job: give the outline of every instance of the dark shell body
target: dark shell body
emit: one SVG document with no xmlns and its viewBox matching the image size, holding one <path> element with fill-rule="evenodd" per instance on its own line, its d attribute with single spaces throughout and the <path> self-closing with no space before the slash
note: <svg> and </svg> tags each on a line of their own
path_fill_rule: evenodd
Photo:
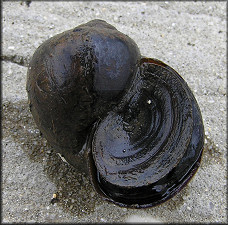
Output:
<svg viewBox="0 0 228 225">
<path fill-rule="evenodd" d="M 28 73 L 27 88 L 31 111 L 37 125 L 48 141 L 56 150 L 64 156 L 69 163 L 76 167 L 83 161 L 77 157 L 83 152 L 88 163 L 89 173 L 96 190 L 106 199 L 122 206 L 138 208 L 154 206 L 168 200 L 184 186 L 195 173 L 200 163 L 204 142 L 204 130 L 200 111 L 197 102 L 187 84 L 179 74 L 170 67 L 159 60 L 141 57 L 138 47 L 132 39 L 118 31 L 112 26 L 101 20 L 95 20 L 58 35 L 43 43 L 36 51 L 31 61 Z"/>
<path fill-rule="evenodd" d="M 27 88 L 31 111 L 36 122 L 40 130 L 48 141 L 64 155 L 63 149 L 72 152 L 78 153 L 85 142 L 86 137 L 91 126 L 97 119 L 104 116 L 118 101 L 133 77 L 136 66 L 140 58 L 139 50 L 134 41 L 127 36 L 118 31 L 112 26 L 103 21 L 95 20 L 55 36 L 45 42 L 37 49 L 32 58 L 28 71 Z"/>
</svg>

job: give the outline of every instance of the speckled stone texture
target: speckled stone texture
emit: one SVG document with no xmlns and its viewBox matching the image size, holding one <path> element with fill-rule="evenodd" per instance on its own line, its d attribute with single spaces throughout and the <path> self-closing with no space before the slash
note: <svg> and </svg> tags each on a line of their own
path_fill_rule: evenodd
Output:
<svg viewBox="0 0 228 225">
<path fill-rule="evenodd" d="M 2 27 L 2 96 L 2 222 L 7 223 L 37 222 L 41 223 L 86 222 L 171 222 L 175 223 L 194 222 L 227 222 L 226 187 L 227 176 L 226 165 L 226 31 L 226 2 L 99 2 L 31 2 L 29 6 L 21 1 L 17 2 L 3 2 Z M 88 177 L 80 169 L 75 169 L 63 162 L 46 141 L 40 134 L 28 109 L 27 94 L 25 89 L 27 68 L 28 63 L 35 50 L 43 41 L 59 33 L 96 18 L 105 20 L 114 26 L 120 31 L 130 36 L 139 45 L 142 55 L 159 59 L 172 67 L 185 79 L 192 90 L 199 104 L 202 114 L 205 127 L 206 141 L 201 166 L 196 174 L 187 186 L 179 193 L 167 202 L 153 208 L 139 210 L 123 208 L 102 200 L 93 189 Z M 57 194 L 57 199 L 53 200 L 53 194 Z"/>
</svg>

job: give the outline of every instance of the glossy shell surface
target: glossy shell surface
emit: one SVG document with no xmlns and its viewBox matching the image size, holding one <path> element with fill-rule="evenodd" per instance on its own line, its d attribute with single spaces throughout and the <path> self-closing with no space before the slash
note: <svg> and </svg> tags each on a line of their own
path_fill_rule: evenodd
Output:
<svg viewBox="0 0 228 225">
<path fill-rule="evenodd" d="M 192 176 L 198 168 L 202 153 L 204 136 L 203 135 L 203 126 L 200 111 L 195 99 L 185 81 L 171 68 L 163 63 L 154 59 L 142 59 L 141 65 L 133 82 L 134 84 L 127 94 L 123 97 L 122 102 L 101 121 L 95 132 L 92 147 L 92 154 L 96 170 L 95 176 L 97 177 L 98 183 L 97 187 L 101 190 L 106 197 L 122 205 L 130 205 L 137 208 L 156 205 L 168 199 L 180 190 Z"/>
<path fill-rule="evenodd" d="M 103 21 L 95 20 L 88 23 L 57 35 L 43 43 L 35 52 L 30 63 L 28 72 L 27 85 L 28 96 L 30 104 L 30 108 L 37 125 L 47 140 L 64 155 L 63 149 L 77 153 L 81 150 L 91 126 L 98 118 L 103 117 L 119 100 L 126 87 L 130 82 L 135 72 L 136 66 L 140 58 L 139 50 L 134 41 L 127 36 L 118 31 L 112 26 Z"/>
<path fill-rule="evenodd" d="M 196 100 L 187 84 L 176 71 L 164 63 L 155 59 L 142 57 L 136 43 L 130 38 L 117 30 L 111 25 L 101 20 L 94 20 L 70 30 L 57 35 L 43 43 L 35 52 L 29 66 L 27 82 L 27 89 L 31 112 L 38 127 L 51 145 L 72 165 L 76 167 L 85 160 L 88 166 L 88 173 L 96 190 L 106 199 L 121 206 L 139 208 L 155 206 L 167 200 L 180 191 L 195 173 L 200 164 L 204 142 L 204 130 L 200 110 Z M 84 159 L 78 157 L 83 155 Z"/>
</svg>

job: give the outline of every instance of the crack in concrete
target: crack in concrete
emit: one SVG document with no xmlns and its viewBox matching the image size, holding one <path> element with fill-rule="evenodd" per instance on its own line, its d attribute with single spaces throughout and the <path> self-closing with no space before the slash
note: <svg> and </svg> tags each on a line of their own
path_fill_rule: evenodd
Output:
<svg viewBox="0 0 228 225">
<path fill-rule="evenodd" d="M 28 67 L 29 63 L 29 59 L 26 58 L 22 56 L 16 55 L 2 55 L 1 57 L 1 61 L 7 61 L 23 66 Z"/>
</svg>

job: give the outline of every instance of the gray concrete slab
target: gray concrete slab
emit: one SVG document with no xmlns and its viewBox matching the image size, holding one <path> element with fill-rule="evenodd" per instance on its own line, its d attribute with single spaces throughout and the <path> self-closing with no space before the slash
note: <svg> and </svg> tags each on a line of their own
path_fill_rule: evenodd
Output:
<svg viewBox="0 0 228 225">
<path fill-rule="evenodd" d="M 3 131 L 2 148 L 3 165 L 2 178 L 2 222 L 41 222 L 45 223 L 56 222 L 151 222 L 156 221 L 182 223 L 187 222 L 227 222 L 227 211 L 226 198 L 227 189 L 226 182 L 227 178 L 226 163 L 226 30 L 226 2 L 99 2 L 32 2 L 29 7 L 19 2 L 3 2 L 3 42 L 2 46 L 3 62 L 2 81 L 3 91 L 3 114 L 2 127 Z M 136 41 L 143 55 L 160 59 L 178 71 L 187 82 L 192 90 L 201 108 L 205 127 L 206 141 L 202 163 L 197 173 L 186 187 L 168 202 L 154 208 L 139 210 L 122 208 L 102 200 L 93 189 L 87 176 L 81 171 L 72 168 L 60 159 L 43 137 L 40 137 L 39 132 L 28 109 L 27 94 L 25 89 L 27 64 L 36 48 L 44 41 L 52 36 L 95 18 L 103 19 Z M 55 192 L 58 196 L 59 202 L 51 204 L 51 200 Z"/>
</svg>

